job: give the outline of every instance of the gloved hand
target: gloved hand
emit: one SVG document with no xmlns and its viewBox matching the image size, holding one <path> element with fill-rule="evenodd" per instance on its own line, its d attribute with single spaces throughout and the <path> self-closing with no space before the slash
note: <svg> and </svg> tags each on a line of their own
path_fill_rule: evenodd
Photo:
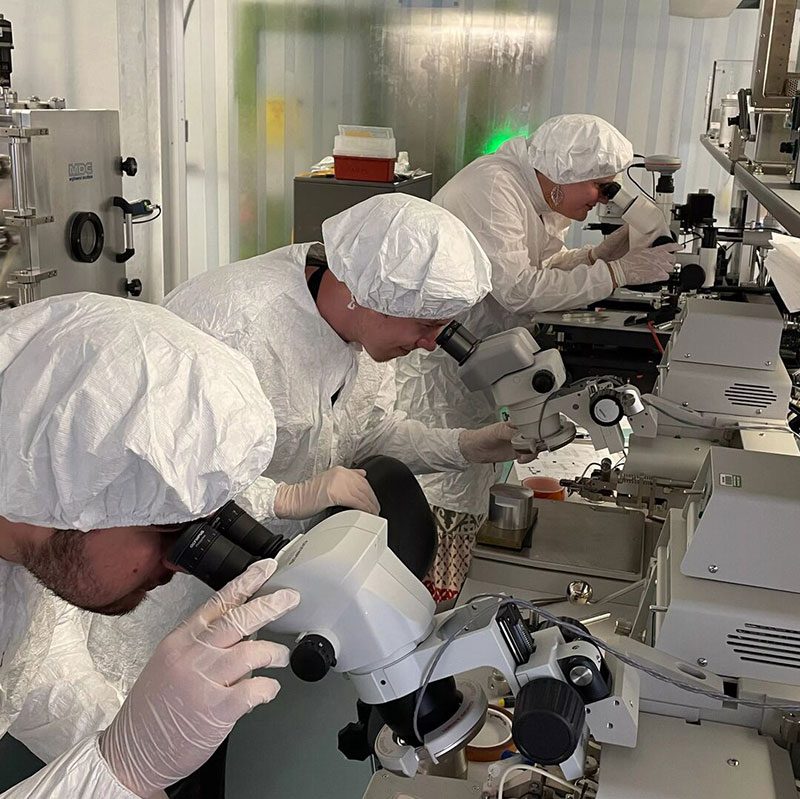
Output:
<svg viewBox="0 0 800 799">
<path fill-rule="evenodd" d="M 631 251 L 620 259 L 608 262 L 616 286 L 636 285 L 662 281 L 667 279 L 672 271 L 675 263 L 674 253 L 678 251 L 678 244 L 671 243 L 652 248 Z"/>
<path fill-rule="evenodd" d="M 336 466 L 301 483 L 291 485 L 279 483 L 274 502 L 274 510 L 277 517 L 287 519 L 307 519 L 329 507 L 340 506 L 360 510 L 377 515 L 380 511 L 380 505 L 366 477 L 366 472 L 361 469 L 349 469 L 342 466 Z"/>
<path fill-rule="evenodd" d="M 511 444 L 511 440 L 517 433 L 516 428 L 507 422 L 499 422 L 474 430 L 464 430 L 459 434 L 458 445 L 464 459 L 471 463 L 494 463 L 503 462 L 515 459 L 517 455 Z"/>
<path fill-rule="evenodd" d="M 608 263 L 610 261 L 620 259 L 629 252 L 629 228 L 627 224 L 624 224 L 591 249 L 590 254 L 592 263 L 598 260 L 602 260 Z"/>
<path fill-rule="evenodd" d="M 274 559 L 259 561 L 224 587 L 161 642 L 111 724 L 100 736 L 100 751 L 116 778 L 137 796 L 148 797 L 198 769 L 220 745 L 239 718 L 258 705 L 274 699 L 280 687 L 275 679 L 249 675 L 254 668 L 287 666 L 290 652 L 284 645 L 258 640 L 242 640 L 298 605 L 301 596 L 288 588 L 247 601 L 277 569 Z"/>
</svg>

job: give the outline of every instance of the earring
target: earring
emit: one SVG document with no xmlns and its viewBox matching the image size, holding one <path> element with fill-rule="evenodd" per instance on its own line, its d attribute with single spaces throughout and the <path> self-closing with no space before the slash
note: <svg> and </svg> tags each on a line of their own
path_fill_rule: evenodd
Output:
<svg viewBox="0 0 800 799">
<path fill-rule="evenodd" d="M 561 185 L 555 184 L 550 193 L 550 198 L 552 203 L 554 207 L 558 207 L 562 203 L 564 199 L 564 194 L 563 189 Z"/>
<path fill-rule="evenodd" d="M 354 297 L 351 293 L 351 299 L 350 301 L 347 305 L 347 309 L 350 310 L 354 310 L 356 307 L 356 302 Z"/>
</svg>

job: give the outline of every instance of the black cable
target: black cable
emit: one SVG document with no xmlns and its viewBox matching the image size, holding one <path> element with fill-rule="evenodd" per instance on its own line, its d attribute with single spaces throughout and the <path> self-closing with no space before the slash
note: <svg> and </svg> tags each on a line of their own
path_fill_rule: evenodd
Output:
<svg viewBox="0 0 800 799">
<path fill-rule="evenodd" d="M 652 195 L 645 190 L 631 174 L 630 171 L 633 167 L 642 167 L 644 164 L 633 164 L 626 169 L 626 173 L 628 177 L 639 189 L 645 196 L 652 200 L 654 199 Z"/>
<path fill-rule="evenodd" d="M 162 209 L 160 205 L 154 205 L 156 212 L 152 215 L 143 219 L 134 219 L 131 223 L 135 225 L 138 224 L 146 224 L 154 221 L 161 215 Z"/>
</svg>

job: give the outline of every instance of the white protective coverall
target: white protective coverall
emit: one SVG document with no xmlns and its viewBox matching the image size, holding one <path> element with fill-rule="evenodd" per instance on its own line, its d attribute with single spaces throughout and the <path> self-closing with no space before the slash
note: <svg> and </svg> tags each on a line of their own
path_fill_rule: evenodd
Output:
<svg viewBox="0 0 800 799">
<path fill-rule="evenodd" d="M 82 293 L 51 298 L 0 313 L 0 515 L 8 520 L 46 527 L 81 530 L 185 522 L 211 514 L 258 478 L 272 455 L 275 437 L 274 417 L 249 361 L 161 308 L 112 297 Z M 31 778 L 1 795 L 6 799 L 133 798 L 109 770 L 98 749 L 97 733 L 108 725 L 157 642 L 208 590 L 193 594 L 188 576 L 179 575 L 157 591 L 162 601 L 147 601 L 127 617 L 111 618 L 76 610 L 45 590 L 22 566 L 0 559 L 0 735 L 8 731 L 44 760 L 56 759 Z"/>
<path fill-rule="evenodd" d="M 284 535 L 293 535 L 313 524 L 312 520 L 298 521 L 275 519 L 274 504 L 278 481 L 296 484 L 337 465 L 350 467 L 374 453 L 398 458 L 417 474 L 468 466 L 458 447 L 459 429 L 430 429 L 395 410 L 395 378 L 392 363 L 376 363 L 357 345 L 345 343 L 320 314 L 305 281 L 306 257 L 311 243 L 293 245 L 200 275 L 179 287 L 165 299 L 166 307 L 250 358 L 274 410 L 277 422 L 277 438 L 274 455 L 262 479 L 238 499 L 240 505 Z M 474 275 L 463 288 L 442 286 L 439 300 L 424 291 L 402 289 L 392 284 L 369 259 L 383 262 L 392 255 L 367 239 L 373 235 L 381 239 L 381 231 L 373 229 L 361 240 L 350 244 L 348 264 L 333 266 L 332 250 L 327 251 L 331 270 L 346 281 L 349 269 L 355 270 L 362 285 L 348 284 L 360 304 L 391 310 L 399 303 L 407 312 L 430 313 L 431 318 L 446 318 L 446 312 L 464 309 L 471 300 L 457 300 L 460 294 L 483 296 L 488 289 L 488 263 L 479 252 L 454 262 L 453 272 L 468 270 Z M 333 236 L 324 228 L 325 241 L 352 234 L 358 223 L 348 224 L 346 216 Z M 407 262 L 413 264 L 414 248 L 406 242 Z M 388 248 L 393 234 L 383 237 L 383 245 Z M 360 259 L 361 269 L 354 268 L 362 251 L 369 255 Z"/>
<path fill-rule="evenodd" d="M 589 246 L 569 251 L 562 240 L 571 220 L 551 210 L 544 197 L 532 164 L 536 162 L 536 153 L 530 151 L 528 139 L 521 137 L 509 140 L 494 154 L 480 157 L 458 172 L 432 199 L 462 220 L 476 237 L 492 263 L 492 292 L 482 301 L 456 318 L 480 338 L 517 326 L 528 324 L 533 313 L 579 307 L 609 296 L 614 288 L 608 265 L 601 260 L 589 265 Z M 497 415 L 489 397 L 468 391 L 458 377 L 456 362 L 439 348 L 432 353 L 416 351 L 396 364 L 398 408 L 413 418 L 432 426 L 476 427 L 496 421 Z M 425 476 L 419 479 L 431 505 L 477 516 L 487 513 L 488 491 L 496 478 L 492 465 L 472 464 L 466 470 Z M 584 163 L 593 158 L 596 163 L 584 165 L 584 175 L 566 171 L 576 181 L 611 176 L 630 163 L 630 152 L 607 152 L 602 158 L 596 152 L 582 154 Z M 565 172 L 563 161 L 553 166 Z M 568 151 L 570 142 L 561 142 Z"/>
</svg>

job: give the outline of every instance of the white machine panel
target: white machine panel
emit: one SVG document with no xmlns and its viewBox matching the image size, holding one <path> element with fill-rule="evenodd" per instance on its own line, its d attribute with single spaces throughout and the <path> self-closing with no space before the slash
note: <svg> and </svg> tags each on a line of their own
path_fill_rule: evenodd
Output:
<svg viewBox="0 0 800 799">
<path fill-rule="evenodd" d="M 683 574 L 706 579 L 800 593 L 800 459 L 791 456 L 716 447 L 712 447 L 693 487 L 703 494 L 688 501 L 684 511 L 687 527 L 687 552 L 681 564 Z"/>
<path fill-rule="evenodd" d="M 774 303 L 746 303 L 708 300 L 697 298 L 689 298 L 679 322 L 679 326 L 670 343 L 670 358 L 672 363 L 683 361 L 687 363 L 734 367 L 740 369 L 771 371 L 776 367 L 775 356 L 778 352 L 783 326 L 782 318 Z"/>
<path fill-rule="evenodd" d="M 630 749 L 606 745 L 602 749 L 598 799 L 685 799 L 692 797 L 707 799 L 797 799 L 788 753 L 767 737 L 761 736 L 755 730 L 709 722 L 694 724 L 675 718 L 641 714 L 639 720 L 639 738 L 636 748 Z"/>
<path fill-rule="evenodd" d="M 796 594 L 690 577 L 682 574 L 679 567 L 686 550 L 686 527 L 679 511 L 673 510 L 668 514 L 669 536 L 669 558 L 658 575 L 667 608 L 661 617 L 656 643 L 658 649 L 691 665 L 701 663 L 711 672 L 734 677 L 745 677 L 791 685 L 800 685 L 800 605 Z"/>
</svg>

